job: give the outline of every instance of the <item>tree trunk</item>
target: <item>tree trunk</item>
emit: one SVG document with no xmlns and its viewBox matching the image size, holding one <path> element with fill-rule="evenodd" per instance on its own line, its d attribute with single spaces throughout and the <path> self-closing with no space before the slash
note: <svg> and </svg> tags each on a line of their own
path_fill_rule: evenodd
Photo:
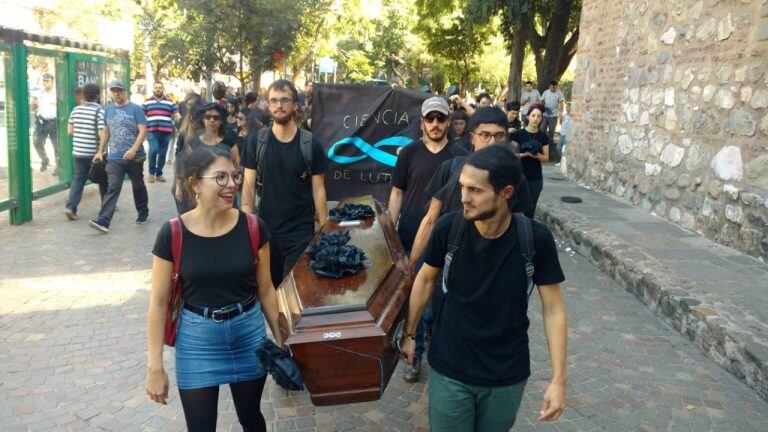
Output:
<svg viewBox="0 0 768 432">
<path fill-rule="evenodd" d="M 561 56 L 560 63 L 557 69 L 556 76 L 558 80 L 565 72 L 569 66 L 571 61 L 576 53 L 578 48 L 579 32 L 578 26 L 574 31 L 569 39 L 565 44 Z"/>
<path fill-rule="evenodd" d="M 262 73 L 262 69 L 258 66 L 252 65 L 251 68 L 251 77 L 253 84 L 253 90 L 257 92 L 260 90 L 260 82 Z"/>
<path fill-rule="evenodd" d="M 527 14 L 521 14 L 516 20 L 515 27 L 512 38 L 509 44 L 511 56 L 507 84 L 508 89 L 506 102 L 519 101 L 522 87 L 522 72 L 525 55 L 527 19 Z"/>
<path fill-rule="evenodd" d="M 559 79 L 561 74 L 558 73 L 561 67 L 561 59 L 566 41 L 566 37 L 568 33 L 568 24 L 573 4 L 573 0 L 557 0 L 555 3 L 554 12 L 546 29 L 543 53 L 539 51 L 536 56 L 537 87 L 541 93 L 548 88 L 550 81 Z"/>
</svg>

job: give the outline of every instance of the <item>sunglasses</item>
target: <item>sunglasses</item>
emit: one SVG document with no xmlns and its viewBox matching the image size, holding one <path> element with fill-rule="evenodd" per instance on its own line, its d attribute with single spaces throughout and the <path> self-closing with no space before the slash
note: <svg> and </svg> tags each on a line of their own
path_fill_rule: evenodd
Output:
<svg viewBox="0 0 768 432">
<path fill-rule="evenodd" d="M 242 116 L 237 116 L 237 120 L 240 121 L 245 121 L 246 119 L 246 117 Z"/>
<path fill-rule="evenodd" d="M 443 123 L 446 122 L 448 118 L 449 117 L 444 114 L 440 113 L 436 114 L 429 114 L 425 116 L 424 117 L 424 121 L 427 123 L 433 123 L 436 119 L 439 123 Z"/>
<path fill-rule="evenodd" d="M 218 171 L 214 175 L 202 176 L 198 176 L 199 179 L 206 178 L 214 178 L 217 184 L 222 187 L 227 186 L 231 177 L 234 184 L 238 185 L 242 184 L 243 179 L 243 175 L 240 171 L 236 171 L 230 174 L 222 171 Z"/>
<path fill-rule="evenodd" d="M 205 115 L 203 116 L 204 120 L 206 120 L 221 121 L 221 117 L 218 115 Z"/>
</svg>

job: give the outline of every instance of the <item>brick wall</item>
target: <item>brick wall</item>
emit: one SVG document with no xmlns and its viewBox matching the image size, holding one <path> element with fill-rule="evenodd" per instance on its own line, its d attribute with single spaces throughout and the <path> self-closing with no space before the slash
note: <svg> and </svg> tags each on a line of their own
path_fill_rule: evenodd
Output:
<svg viewBox="0 0 768 432">
<path fill-rule="evenodd" d="M 768 258 L 768 71 L 768 2 L 761 0 L 678 0 L 674 1 L 584 0 L 572 104 L 573 130 L 566 153 L 568 175 L 580 183 L 619 197 L 703 235 L 756 256 Z"/>
</svg>

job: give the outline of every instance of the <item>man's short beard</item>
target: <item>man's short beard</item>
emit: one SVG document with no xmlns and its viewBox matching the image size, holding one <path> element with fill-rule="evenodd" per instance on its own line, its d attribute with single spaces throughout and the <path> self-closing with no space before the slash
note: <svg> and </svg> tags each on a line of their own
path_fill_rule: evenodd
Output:
<svg viewBox="0 0 768 432">
<path fill-rule="evenodd" d="M 295 115 L 291 114 L 284 119 L 280 119 L 276 116 L 273 116 L 273 122 L 280 125 L 284 125 L 288 124 L 294 120 L 294 116 Z"/>
<path fill-rule="evenodd" d="M 481 213 L 473 217 L 469 218 L 467 217 L 467 213 L 465 210 L 463 213 L 464 219 L 471 222 L 478 221 L 482 221 L 490 219 L 494 217 L 498 214 L 499 210 L 499 206 L 494 206 L 493 208 L 487 211 Z"/>
<path fill-rule="evenodd" d="M 434 142 L 440 141 L 445 137 L 447 133 L 447 129 L 442 132 L 442 134 L 437 138 L 432 138 L 429 131 L 427 131 L 427 137 L 432 141 L 436 141 Z"/>
</svg>

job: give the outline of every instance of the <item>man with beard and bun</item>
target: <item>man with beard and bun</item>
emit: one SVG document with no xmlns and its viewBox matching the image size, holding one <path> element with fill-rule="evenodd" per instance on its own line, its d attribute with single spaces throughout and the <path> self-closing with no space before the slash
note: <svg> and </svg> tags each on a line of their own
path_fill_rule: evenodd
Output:
<svg viewBox="0 0 768 432">
<path fill-rule="evenodd" d="M 468 152 L 455 143 L 449 142 L 447 131 L 450 126 L 449 106 L 446 100 L 440 97 L 433 97 L 423 101 L 421 125 L 423 136 L 402 149 L 398 156 L 392 177 L 392 188 L 389 201 L 389 208 L 393 223 L 397 224 L 399 237 L 405 249 L 409 255 L 420 222 L 424 216 L 430 197 L 424 190 L 440 164 L 455 157 L 468 154 Z M 404 376 L 407 381 L 417 381 L 420 374 L 420 357 L 423 353 L 424 347 L 423 338 L 424 326 L 420 324 L 419 328 L 416 361 L 405 371 Z"/>
<path fill-rule="evenodd" d="M 161 182 L 167 181 L 163 176 L 163 170 L 166 160 L 167 149 L 174 133 L 174 122 L 180 119 L 179 109 L 175 102 L 165 95 L 164 84 L 156 81 L 153 86 L 153 95 L 143 102 L 143 108 L 147 121 L 147 140 L 149 144 L 149 174 L 148 183 Z"/>
<path fill-rule="evenodd" d="M 242 195 L 243 199 L 242 211 L 252 213 L 255 209 L 255 195 L 258 188 L 260 200 L 258 207 L 259 216 L 263 219 L 270 231 L 270 245 L 271 275 L 276 288 L 296 262 L 314 234 L 315 218 L 322 224 L 328 217 L 324 176 L 328 163 L 323 147 L 309 132 L 298 128 L 295 117 L 298 106 L 298 91 L 289 80 L 277 80 L 268 87 L 268 107 L 273 120 L 271 127 L 259 130 L 255 145 L 247 146 L 243 159 L 245 169 Z"/>
<path fill-rule="evenodd" d="M 565 408 L 567 380 L 566 360 L 567 342 L 567 320 L 559 284 L 564 280 L 553 235 L 543 224 L 510 214 L 508 202 L 515 194 L 521 174 L 520 165 L 512 151 L 501 145 L 491 145 L 468 156 L 460 176 L 462 209 L 447 214 L 440 218 L 429 241 L 422 266 L 416 277 L 410 297 L 405 337 L 401 346 L 409 364 L 416 362 L 414 336 L 419 318 L 437 285 L 443 295 L 440 308 L 435 317 L 435 330 L 429 353 L 429 414 L 431 430 L 436 432 L 457 431 L 508 431 L 514 424 L 530 371 L 528 300 L 528 278 L 522 245 L 526 240 L 518 235 L 518 223 L 529 224 L 534 252 L 532 282 L 537 284 L 541 300 L 543 321 L 552 367 L 552 375 L 544 394 L 539 417 L 540 421 L 556 421 Z"/>
</svg>

